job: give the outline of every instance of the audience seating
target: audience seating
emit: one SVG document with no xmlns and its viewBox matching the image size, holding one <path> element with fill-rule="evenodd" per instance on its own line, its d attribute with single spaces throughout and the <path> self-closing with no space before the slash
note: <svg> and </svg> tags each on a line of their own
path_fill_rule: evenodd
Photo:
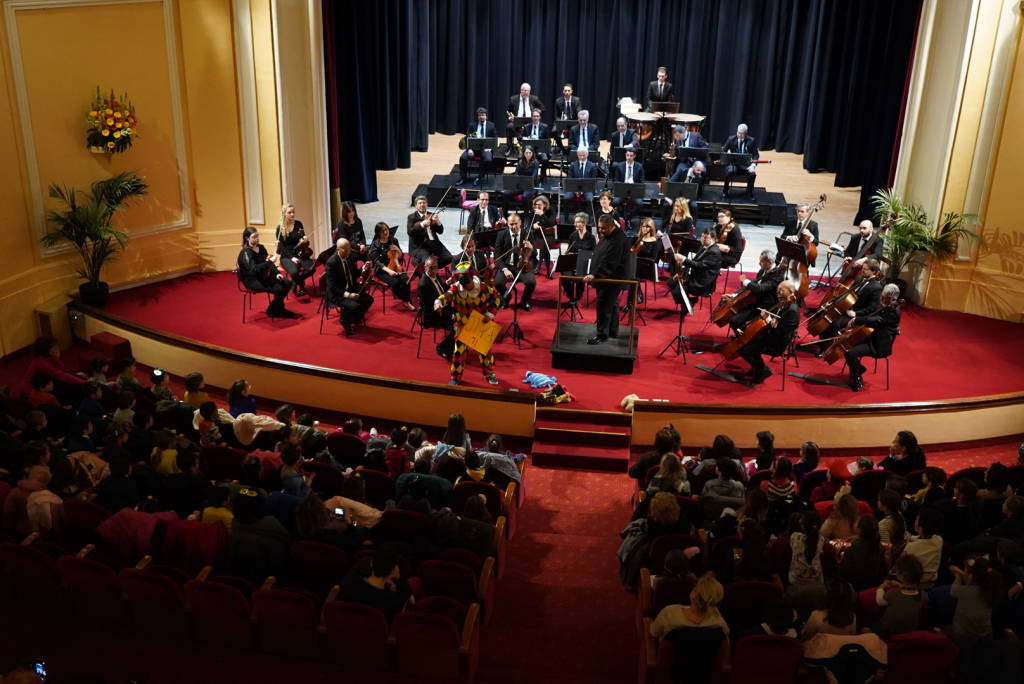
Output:
<svg viewBox="0 0 1024 684">
<path fill-rule="evenodd" d="M 763 636 L 750 636 L 740 639 L 735 648 L 732 659 L 733 663 L 730 684 L 789 684 L 798 680 L 798 674 L 803 664 L 803 646 L 801 642 L 792 638 L 770 635 Z"/>
<path fill-rule="evenodd" d="M 123 569 L 117 577 L 126 605 L 132 628 L 139 635 L 162 642 L 168 640 L 181 641 L 186 636 L 187 630 L 185 611 L 184 594 L 181 586 L 165 574 L 148 569 L 151 557 L 145 557 L 137 567 Z"/>
<path fill-rule="evenodd" d="M 386 670 L 393 664 L 389 645 L 393 645 L 388 624 L 383 613 L 367 605 L 336 600 L 331 598 L 324 605 L 319 630 L 324 636 L 326 658 L 331 661 L 343 666 L 346 671 L 359 672 Z M 331 596 L 338 595 L 335 590 Z"/>
<path fill-rule="evenodd" d="M 878 494 L 885 486 L 886 481 L 890 474 L 886 471 L 882 470 L 870 470 L 856 474 L 850 479 L 851 494 L 861 502 L 865 502 L 873 508 L 877 500 Z"/>
<path fill-rule="evenodd" d="M 892 637 L 888 643 L 888 665 L 883 681 L 889 684 L 913 682 L 919 684 L 944 684 L 950 681 L 950 673 L 954 671 L 959 650 L 951 640 L 943 634 L 927 631 L 915 631 Z"/>
<path fill-rule="evenodd" d="M 494 586 L 492 582 L 493 566 L 493 559 L 488 557 L 484 562 L 478 575 L 471 569 L 459 563 L 435 560 L 425 561 L 419 565 L 417 576 L 422 582 L 426 596 L 447 596 L 467 605 L 479 603 L 482 609 L 484 626 L 489 623 L 493 610 L 493 598 Z"/>
<path fill-rule="evenodd" d="M 345 575 L 349 567 L 348 555 L 336 546 L 314 541 L 296 541 L 291 544 L 290 551 L 294 572 L 292 579 L 295 584 L 322 597 L 327 596 L 332 586 L 336 585 Z"/>
<path fill-rule="evenodd" d="M 383 510 L 386 506 L 388 500 L 394 498 L 395 488 L 395 481 L 385 473 L 360 467 L 356 474 L 364 481 L 366 490 L 365 494 L 367 503 L 375 508 Z"/>
<path fill-rule="evenodd" d="M 946 486 L 947 495 L 952 497 L 954 490 L 956 481 L 964 477 L 972 479 L 981 488 L 983 488 L 986 468 L 982 467 L 969 467 L 957 471 L 948 476 Z"/>
<path fill-rule="evenodd" d="M 56 564 L 68 609 L 72 619 L 80 628 L 99 628 L 120 632 L 125 623 L 126 614 L 121 599 L 121 591 L 117 576 L 113 569 L 103 563 L 85 557 L 92 548 L 88 545 L 77 556 L 68 555 L 58 559 Z"/>
<path fill-rule="evenodd" d="M 394 629 L 398 668 L 401 673 L 414 677 L 458 679 L 470 682 L 475 675 L 479 654 L 479 604 L 471 603 L 466 607 L 449 598 L 433 597 L 418 602 L 415 610 L 404 612 L 395 617 Z M 460 612 L 463 616 L 461 620 L 454 619 Z"/>
<path fill-rule="evenodd" d="M 810 496 L 815 488 L 822 485 L 827 479 L 828 471 L 824 469 L 819 469 L 805 474 L 799 483 L 798 490 L 798 495 L 806 501 L 810 501 Z"/>
<path fill-rule="evenodd" d="M 197 578 L 186 583 L 184 588 L 187 610 L 189 614 L 191 635 L 197 641 L 222 648 L 247 649 L 251 646 L 253 629 L 251 618 L 252 611 L 249 598 L 237 588 L 225 583 L 206 580 L 213 568 L 208 566 L 201 572 Z"/>
<path fill-rule="evenodd" d="M 328 450 L 334 460 L 345 468 L 355 468 L 362 464 L 367 445 L 357 436 L 337 431 L 328 434 L 326 441 Z"/>
<path fill-rule="evenodd" d="M 727 584 L 725 588 L 725 595 L 719 607 L 720 612 L 732 631 L 739 633 L 758 625 L 764 620 L 765 609 L 771 600 L 783 596 L 781 584 L 754 580 L 741 580 Z"/>
<path fill-rule="evenodd" d="M 730 670 L 728 640 L 719 628 L 681 628 L 670 633 L 671 638 L 664 638 L 658 644 L 650 633 L 653 618 L 645 618 L 642 627 L 643 643 L 638 681 L 642 684 L 675 684 L 677 680 L 673 675 L 673 662 L 677 656 L 683 661 L 694 682 L 708 682 L 716 684 L 724 680 L 722 674 Z M 682 644 L 691 639 L 689 647 L 676 648 L 675 643 Z M 708 677 L 702 676 L 706 670 Z"/>
<path fill-rule="evenodd" d="M 325 499 L 341 495 L 344 487 L 344 477 L 338 469 L 328 464 L 312 461 L 304 461 L 301 467 L 304 472 L 316 474 L 311 484 L 311 488 Z"/>
<path fill-rule="evenodd" d="M 315 598 L 299 590 L 272 587 L 274 578 L 269 578 L 263 587 L 252 595 L 253 619 L 258 647 L 265 652 L 283 656 L 312 659 L 320 656 L 320 639 L 318 630 L 320 619 L 320 606 Z"/>
<path fill-rule="evenodd" d="M 73 499 L 65 500 L 61 508 L 61 541 L 68 548 L 80 548 L 86 545 L 97 541 L 96 528 L 105 520 L 111 516 L 111 512 L 99 505 L 90 502 Z"/>
<path fill-rule="evenodd" d="M 667 534 L 656 537 L 650 544 L 647 565 L 655 574 L 660 574 L 663 567 L 665 557 L 671 550 L 678 549 L 682 550 L 691 547 L 697 547 L 702 553 L 704 549 L 704 542 L 699 535 Z"/>
</svg>

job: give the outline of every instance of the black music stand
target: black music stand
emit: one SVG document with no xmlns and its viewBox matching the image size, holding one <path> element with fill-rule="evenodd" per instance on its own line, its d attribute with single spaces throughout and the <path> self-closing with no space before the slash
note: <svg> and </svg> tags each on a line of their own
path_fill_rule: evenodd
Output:
<svg viewBox="0 0 1024 684">
<path fill-rule="evenodd" d="M 782 259 L 784 258 L 789 259 L 791 264 L 795 262 L 807 266 L 808 262 L 805 248 L 800 242 L 792 242 L 776 236 L 775 238 L 778 258 Z M 792 264 L 788 270 L 793 271 Z"/>
<path fill-rule="evenodd" d="M 569 178 L 565 178 L 563 182 L 563 188 L 565 192 L 576 193 L 582 194 L 587 192 L 592 193 L 596 192 L 597 178 L 585 178 L 581 179 Z"/>
<path fill-rule="evenodd" d="M 498 138 L 471 138 L 473 137 L 467 139 L 467 145 L 468 149 L 477 152 L 482 152 L 483 150 L 497 148 Z"/>
<path fill-rule="evenodd" d="M 534 189 L 534 182 L 532 176 L 523 176 L 512 174 L 501 176 L 503 194 L 510 195 L 525 194 L 526 192 Z"/>
<path fill-rule="evenodd" d="M 512 122 L 513 128 L 520 129 L 532 123 L 532 117 L 521 117 L 517 116 L 513 118 Z"/>
<path fill-rule="evenodd" d="M 650 108 L 652 112 L 674 113 L 678 113 L 680 108 L 680 102 L 662 101 L 650 101 Z"/>
<path fill-rule="evenodd" d="M 559 254 L 556 263 L 555 270 L 559 273 L 566 273 L 572 275 L 576 275 L 575 271 L 577 267 L 579 254 L 575 252 L 573 253 Z M 571 321 L 583 320 L 582 312 L 579 306 L 578 300 L 570 300 L 567 307 L 563 310 L 563 314 L 568 310 Z"/>
<path fill-rule="evenodd" d="M 677 197 L 682 197 L 688 200 L 696 200 L 698 196 L 699 184 L 693 183 L 665 182 L 662 188 L 662 194 L 667 198 L 674 201 Z"/>
<path fill-rule="evenodd" d="M 646 185 L 643 183 L 635 183 L 613 182 L 613 194 L 616 198 L 633 200 L 634 202 L 638 202 L 644 200 L 646 196 Z"/>
<path fill-rule="evenodd" d="M 749 153 L 722 153 L 720 160 L 721 164 L 724 166 L 749 167 L 752 162 L 754 161 Z"/>
<path fill-rule="evenodd" d="M 677 158 L 699 160 L 706 163 L 708 160 L 709 152 L 708 148 L 682 147 L 684 148 L 677 148 Z"/>
<path fill-rule="evenodd" d="M 641 258 L 634 255 L 632 260 L 635 264 L 634 273 L 625 279 L 632 279 L 636 281 L 635 287 L 640 288 L 643 281 L 650 281 L 656 288 L 659 278 L 657 264 L 654 260 L 646 258 Z M 646 320 L 639 308 L 636 312 L 637 317 L 646 325 Z M 646 306 L 647 297 L 645 296 L 644 301 Z"/>
<path fill-rule="evenodd" d="M 496 240 L 498 235 L 503 229 L 493 229 L 491 230 L 478 230 L 473 232 L 472 235 L 474 241 L 478 249 L 493 249 L 496 245 Z"/>
<path fill-rule="evenodd" d="M 545 154 L 550 156 L 551 148 L 551 140 L 548 138 L 521 138 L 523 145 L 532 147 L 534 149 L 535 155 Z"/>
</svg>

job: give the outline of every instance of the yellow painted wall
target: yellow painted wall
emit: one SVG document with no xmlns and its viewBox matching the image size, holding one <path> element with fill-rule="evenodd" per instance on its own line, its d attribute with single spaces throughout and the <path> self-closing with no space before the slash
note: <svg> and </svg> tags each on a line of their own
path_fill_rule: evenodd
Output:
<svg viewBox="0 0 1024 684">
<path fill-rule="evenodd" d="M 956 123 L 953 149 L 943 185 L 942 211 L 970 212 L 973 208 L 968 206 L 968 187 L 972 175 L 993 169 L 980 209 L 981 223 L 975 228 L 987 241 L 987 246 L 976 249 L 970 258 L 932 264 L 925 303 L 934 308 L 958 310 L 1011 321 L 1024 322 L 1024 223 L 1021 219 L 1020 205 L 1024 164 L 1012 151 L 1019 127 L 1024 123 L 1024 54 L 1021 50 L 1019 25 L 1009 45 L 1001 45 L 998 33 L 1001 0 L 982 0 L 972 39 L 963 98 Z M 997 142 L 993 159 L 986 149 L 979 150 L 977 144 L 986 124 L 982 107 L 986 89 L 1008 92 L 1003 120 L 997 123 Z M 997 50 L 1015 47 L 1012 76 L 1008 83 L 996 82 L 991 74 Z M 1014 13 L 1019 22 L 1020 11 Z"/>
<path fill-rule="evenodd" d="M 238 252 L 244 213 L 231 25 L 230 0 L 204 0 L 200 2 L 171 2 L 171 29 L 177 43 L 169 59 L 163 2 L 156 1 L 102 5 L 45 6 L 16 12 L 16 23 L 33 136 L 28 139 L 19 122 L 14 65 L 4 23 L 0 81 L 6 96 L 0 103 L 0 124 L 14 135 L 0 136 L 0 151 L 6 161 L 0 168 L 0 200 L 7 209 L 4 225 L 5 273 L 0 279 L 0 353 L 7 354 L 31 343 L 37 332 L 31 312 L 36 305 L 77 287 L 77 255 L 41 256 L 34 211 L 41 201 L 30 192 L 26 151 L 35 155 L 43 192 L 51 181 L 81 187 L 118 170 L 138 170 L 151 185 L 151 195 L 126 212 L 119 226 L 130 234 L 181 220 L 188 208 L 192 221 L 185 227 L 131 239 L 124 255 L 103 274 L 113 287 L 198 268 L 229 268 Z M 91 154 L 84 146 L 85 115 L 97 85 L 127 92 L 137 107 L 140 137 L 129 152 L 111 157 Z M 179 165 L 175 149 L 178 140 L 173 126 L 172 64 L 179 69 L 186 164 Z M 187 171 L 189 181 L 183 202 L 179 187 L 179 172 Z"/>
</svg>

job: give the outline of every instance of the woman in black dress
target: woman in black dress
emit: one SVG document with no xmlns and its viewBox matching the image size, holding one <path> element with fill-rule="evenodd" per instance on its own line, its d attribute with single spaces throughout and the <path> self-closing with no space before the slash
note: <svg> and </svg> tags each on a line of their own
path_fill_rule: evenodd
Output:
<svg viewBox="0 0 1024 684">
<path fill-rule="evenodd" d="M 527 176 L 532 178 L 534 188 L 524 191 L 522 196 L 523 206 L 526 207 L 530 206 L 530 201 L 537 193 L 535 187 L 539 184 L 540 178 L 540 166 L 533 147 L 528 145 L 524 147 L 522 155 L 514 170 L 514 175 L 521 176 Z"/>
<path fill-rule="evenodd" d="M 410 286 L 409 281 L 402 267 L 403 255 L 396 238 L 392 237 L 389 225 L 383 222 L 378 222 L 374 229 L 374 238 L 368 248 L 368 258 L 374 263 L 376 270 L 376 278 L 390 287 L 395 297 L 402 302 L 408 310 L 415 311 L 415 306 L 411 303 Z M 394 252 L 395 268 L 391 266 L 392 252 Z"/>
<path fill-rule="evenodd" d="M 555 221 L 548 197 L 539 194 L 534 200 L 532 205 L 533 209 L 532 214 L 527 214 L 524 218 L 524 224 L 529 228 L 529 239 L 534 246 L 537 263 L 546 263 L 548 279 L 553 278 L 551 257 L 549 248 L 555 237 Z"/>
<path fill-rule="evenodd" d="M 597 215 L 594 220 L 599 221 L 601 217 L 607 215 L 611 216 L 616 223 L 625 230 L 624 224 L 618 212 L 613 206 L 613 196 L 610 191 L 606 190 L 600 193 L 598 197 L 599 206 L 597 210 Z"/>
<path fill-rule="evenodd" d="M 587 224 L 588 218 L 587 214 L 581 212 L 574 215 L 574 232 L 570 234 L 569 238 L 566 243 L 564 253 L 568 254 L 577 253 L 581 250 L 593 251 L 596 245 L 596 241 Z M 561 284 L 570 302 L 575 303 L 581 298 L 584 288 L 584 283 L 580 280 L 562 280 Z"/>
<path fill-rule="evenodd" d="M 734 222 L 731 211 L 727 209 L 720 209 L 717 214 L 718 246 L 722 253 L 722 268 L 730 268 L 740 261 L 743 250 L 743 237 L 738 225 Z"/>
<path fill-rule="evenodd" d="M 269 258 L 267 250 L 259 241 L 259 233 L 255 227 L 246 227 L 243 233 L 243 245 L 237 260 L 240 278 L 245 286 L 252 291 L 272 293 L 273 299 L 266 312 L 271 317 L 293 318 L 298 315 L 284 308 L 284 300 L 293 284 L 278 271 L 274 263 Z"/>
<path fill-rule="evenodd" d="M 348 239 L 353 252 L 360 254 L 365 254 L 367 250 L 367 243 L 362 223 L 358 216 L 355 205 L 352 201 L 344 201 L 341 208 L 341 219 L 332 234 L 334 242 L 341 238 Z"/>
<path fill-rule="evenodd" d="M 312 258 L 312 251 L 309 240 L 305 234 L 302 222 L 295 219 L 294 205 L 286 204 L 282 207 L 280 224 L 276 227 L 277 251 L 281 265 L 288 274 L 294 285 L 295 293 L 299 296 L 305 296 L 305 282 L 313 273 L 315 269 L 315 264 Z"/>
<path fill-rule="evenodd" d="M 685 234 L 694 237 L 694 222 L 692 218 L 688 201 L 683 197 L 678 197 L 672 204 L 669 215 L 666 220 L 666 232 L 670 234 Z"/>
</svg>

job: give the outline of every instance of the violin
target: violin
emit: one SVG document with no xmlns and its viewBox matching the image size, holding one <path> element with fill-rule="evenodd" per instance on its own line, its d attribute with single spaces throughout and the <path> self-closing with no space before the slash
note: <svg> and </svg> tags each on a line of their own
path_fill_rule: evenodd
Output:
<svg viewBox="0 0 1024 684">
<path fill-rule="evenodd" d="M 531 269 L 533 266 L 533 256 L 534 248 L 532 244 L 529 240 L 525 240 L 519 248 L 519 252 L 516 264 L 516 270 Z"/>
<path fill-rule="evenodd" d="M 360 275 L 357 282 L 358 288 L 358 293 L 361 295 L 370 284 L 372 281 L 375 274 L 375 268 L 372 260 L 366 260 L 360 270 Z"/>
<path fill-rule="evenodd" d="M 762 315 L 749 323 L 739 335 L 723 345 L 720 351 L 726 360 L 732 360 L 739 356 L 741 351 L 744 347 L 762 334 L 769 326 L 768 317 L 778 317 L 776 312 L 787 306 L 794 300 L 796 296 L 788 296 L 780 301 L 768 310 L 762 310 Z"/>
<path fill-rule="evenodd" d="M 401 249 L 397 245 L 391 244 L 388 250 L 388 269 L 398 273 L 402 268 L 399 262 L 403 260 L 403 254 Z"/>
</svg>

